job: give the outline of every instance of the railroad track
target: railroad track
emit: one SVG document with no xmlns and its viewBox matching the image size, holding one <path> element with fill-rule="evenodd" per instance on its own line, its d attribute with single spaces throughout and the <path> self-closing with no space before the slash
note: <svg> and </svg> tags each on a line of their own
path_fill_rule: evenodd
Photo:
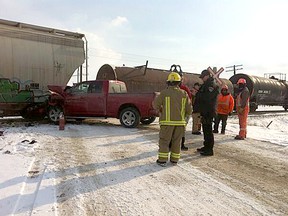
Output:
<svg viewBox="0 0 288 216">
<path fill-rule="evenodd" d="M 38 121 L 30 121 L 26 119 L 24 119 L 20 116 L 15 116 L 17 117 L 8 117 L 0 118 L 0 125 L 9 124 L 19 124 L 21 125 L 26 123 L 26 124 L 30 123 L 35 124 L 35 123 L 40 124 L 48 124 L 50 123 L 48 119 L 46 119 Z M 288 111 L 282 110 L 260 110 L 262 111 L 257 111 L 249 113 L 248 116 L 251 117 L 261 117 L 261 115 L 266 116 L 264 117 L 273 116 L 277 116 L 288 115 Z M 237 113 L 233 111 L 232 116 L 237 116 Z M 16 126 L 18 125 L 13 125 Z M 26 125 L 29 126 L 31 125 Z"/>
</svg>

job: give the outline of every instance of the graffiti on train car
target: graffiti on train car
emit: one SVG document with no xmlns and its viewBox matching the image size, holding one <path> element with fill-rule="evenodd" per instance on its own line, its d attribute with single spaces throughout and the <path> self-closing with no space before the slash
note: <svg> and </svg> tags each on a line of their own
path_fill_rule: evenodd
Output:
<svg viewBox="0 0 288 216">
<path fill-rule="evenodd" d="M 12 116 L 16 113 L 26 118 L 33 117 L 31 116 L 37 117 L 42 116 L 40 117 L 45 117 L 45 106 L 48 99 L 47 94 L 44 94 L 43 91 L 39 90 L 39 83 L 30 83 L 25 85 L 24 89 L 20 89 L 21 83 L 4 78 L 0 78 L 0 106 L 1 104 L 0 112 L 0 116 Z M 34 111 L 37 110 L 40 112 L 39 115 Z M 40 106 L 43 108 L 39 111 Z"/>
</svg>

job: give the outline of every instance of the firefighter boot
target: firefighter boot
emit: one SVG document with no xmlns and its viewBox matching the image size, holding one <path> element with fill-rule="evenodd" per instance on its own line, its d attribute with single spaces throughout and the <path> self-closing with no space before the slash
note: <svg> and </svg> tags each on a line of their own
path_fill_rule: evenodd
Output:
<svg viewBox="0 0 288 216">
<path fill-rule="evenodd" d="M 188 147 L 187 147 L 184 145 L 185 141 L 185 137 L 182 137 L 181 146 L 181 150 L 184 151 L 188 151 Z"/>
</svg>

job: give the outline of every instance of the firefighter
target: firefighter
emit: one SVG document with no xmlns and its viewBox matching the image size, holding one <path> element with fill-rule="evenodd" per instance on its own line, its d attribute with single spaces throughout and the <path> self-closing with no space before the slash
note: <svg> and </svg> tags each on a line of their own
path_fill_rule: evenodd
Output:
<svg viewBox="0 0 288 216">
<path fill-rule="evenodd" d="M 215 107 L 218 93 L 219 93 L 218 88 L 214 79 L 208 70 L 203 70 L 201 73 L 200 77 L 203 81 L 204 83 L 203 84 L 196 95 L 196 100 L 199 100 L 199 109 L 201 116 L 202 128 L 204 136 L 204 147 L 200 148 L 196 149 L 201 155 L 206 156 L 211 156 L 215 153 L 213 152 L 214 142 L 214 135 L 212 131 L 212 123 L 216 113 Z"/>
<path fill-rule="evenodd" d="M 184 137 L 186 123 L 185 119 L 191 115 L 192 109 L 191 102 L 186 92 L 180 89 L 179 86 L 181 82 L 181 78 L 178 72 L 171 72 L 168 77 L 167 82 L 168 88 L 160 92 L 159 96 L 155 99 L 153 104 L 155 109 L 159 112 L 159 122 L 160 126 L 159 137 L 159 150 L 158 155 L 157 164 L 161 166 L 166 166 L 169 156 L 169 144 L 171 140 L 171 147 L 170 160 L 173 164 L 177 164 L 180 158 L 180 146 L 182 137 Z"/>
<path fill-rule="evenodd" d="M 239 126 L 240 130 L 239 131 L 239 135 L 235 136 L 235 139 L 239 140 L 243 140 L 246 138 L 247 132 L 247 119 L 249 111 L 249 99 L 250 95 L 249 90 L 246 85 L 246 81 L 244 78 L 240 78 L 237 82 L 239 93 L 236 98 L 236 110 L 239 120 Z"/>
<path fill-rule="evenodd" d="M 218 133 L 218 129 L 220 121 L 222 121 L 221 134 L 225 134 L 225 130 L 227 123 L 228 115 L 231 115 L 232 112 L 234 107 L 234 99 L 232 95 L 228 92 L 228 87 L 227 85 L 223 85 L 221 89 L 221 93 L 218 95 L 217 100 L 216 112 L 217 114 L 215 120 L 214 128 L 213 133 Z"/>
</svg>

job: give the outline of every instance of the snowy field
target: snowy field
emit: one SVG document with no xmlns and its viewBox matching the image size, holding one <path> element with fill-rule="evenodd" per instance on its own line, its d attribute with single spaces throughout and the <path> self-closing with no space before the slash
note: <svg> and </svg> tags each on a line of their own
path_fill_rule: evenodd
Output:
<svg viewBox="0 0 288 216">
<path fill-rule="evenodd" d="M 95 123 L 86 122 L 80 125 L 67 123 L 64 131 L 58 130 L 58 126 L 45 123 L 37 123 L 29 124 L 18 119 L 8 118 L 0 119 L 0 130 L 3 134 L 0 138 L 0 159 L 2 165 L 0 169 L 0 215 L 134 215 L 284 215 L 288 215 L 287 188 L 288 116 L 287 112 L 258 115 L 251 115 L 248 119 L 249 123 L 246 141 L 237 141 L 233 139 L 239 129 L 237 116 L 229 116 L 226 135 L 215 134 L 215 155 L 211 157 L 201 157 L 195 151 L 196 147 L 200 147 L 204 137 L 191 135 L 191 120 L 188 125 L 186 133 L 187 145 L 191 150 L 182 154 L 181 159 L 177 166 L 160 167 L 156 165 L 159 126 L 156 122 L 148 126 L 132 129 L 123 128 L 116 119 L 100 120 Z M 282 186 L 286 181 L 286 186 Z"/>
</svg>

